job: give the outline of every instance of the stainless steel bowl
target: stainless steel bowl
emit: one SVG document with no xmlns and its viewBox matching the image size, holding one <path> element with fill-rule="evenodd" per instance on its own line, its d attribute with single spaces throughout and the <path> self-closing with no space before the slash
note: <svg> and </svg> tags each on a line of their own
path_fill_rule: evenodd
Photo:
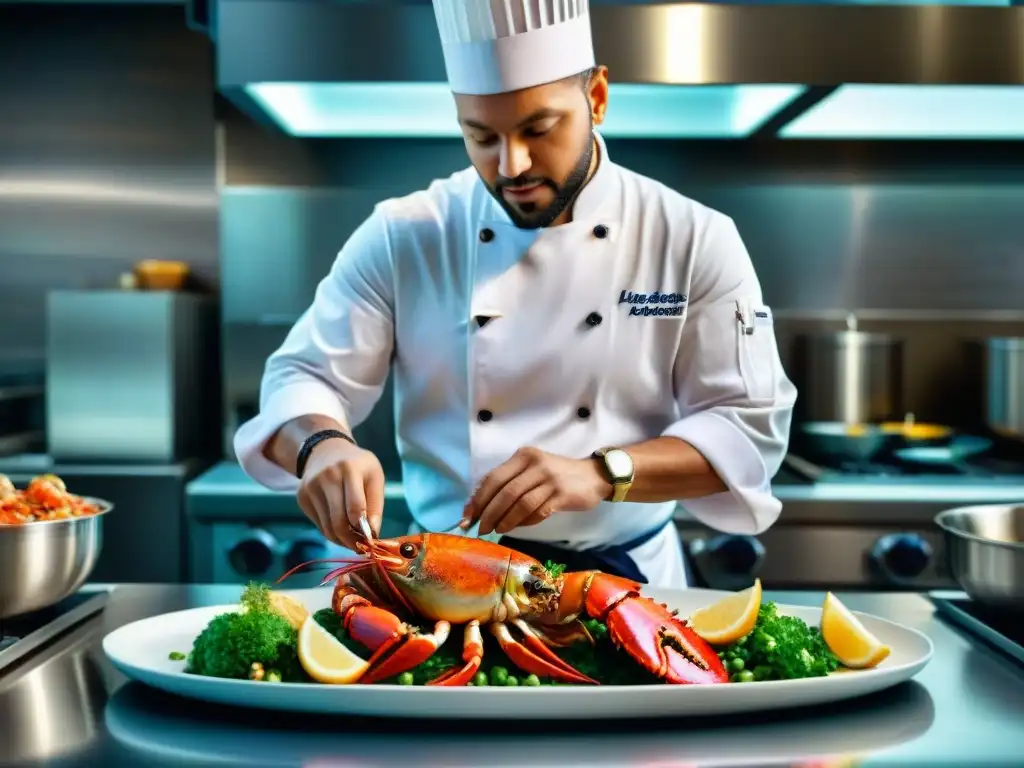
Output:
<svg viewBox="0 0 1024 768">
<path fill-rule="evenodd" d="M 0 525 L 0 619 L 26 614 L 51 606 L 79 589 L 91 575 L 101 552 L 103 517 L 113 509 L 112 503 L 85 496 L 86 501 L 100 508 L 94 515 L 13 526 Z"/>
<path fill-rule="evenodd" d="M 960 587 L 973 599 L 996 608 L 1015 612 L 1024 611 L 1024 504 L 1018 505 L 985 505 L 957 508 L 944 511 L 935 518 L 935 522 L 944 532 L 950 570 Z"/>
</svg>

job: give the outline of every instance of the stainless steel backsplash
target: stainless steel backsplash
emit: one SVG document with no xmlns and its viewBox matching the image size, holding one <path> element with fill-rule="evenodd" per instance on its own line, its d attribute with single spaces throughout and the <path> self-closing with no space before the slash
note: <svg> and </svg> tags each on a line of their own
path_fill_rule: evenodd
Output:
<svg viewBox="0 0 1024 768">
<path fill-rule="evenodd" d="M 216 284 L 218 268 L 218 213 L 212 44 L 203 35 L 187 30 L 182 6 L 78 6 L 42 4 L 0 7 L 0 313 L 0 370 L 44 367 L 46 293 L 52 289 L 116 288 L 118 276 L 146 257 L 189 261 L 201 283 Z"/>
<path fill-rule="evenodd" d="M 1017 144 L 807 143 L 650 142 L 611 140 L 608 148 L 614 159 L 735 218 L 760 275 L 766 299 L 775 308 L 785 362 L 799 385 L 793 342 L 797 333 L 843 328 L 847 311 L 856 311 L 862 328 L 885 330 L 905 337 L 905 402 L 918 418 L 974 424 L 980 403 L 980 372 L 963 341 L 995 334 L 1024 335 L 1024 163 Z M 459 140 L 371 140 L 297 141 L 281 137 L 232 115 L 224 123 L 225 186 L 222 190 L 222 258 L 227 405 L 231 415 L 225 434 L 226 450 L 237 422 L 254 408 L 264 361 L 309 302 L 344 240 L 380 199 L 414 190 L 467 165 L 465 149 Z M 390 477 L 398 477 L 390 387 L 359 433 L 379 452 Z"/>
</svg>

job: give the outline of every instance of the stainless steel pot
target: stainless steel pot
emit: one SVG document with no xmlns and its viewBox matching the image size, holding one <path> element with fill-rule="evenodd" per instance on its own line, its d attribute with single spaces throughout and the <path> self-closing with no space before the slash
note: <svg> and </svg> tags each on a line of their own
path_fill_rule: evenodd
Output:
<svg viewBox="0 0 1024 768">
<path fill-rule="evenodd" d="M 996 608 L 1018 612 L 1024 611 L 1024 504 L 1018 505 L 985 505 L 956 508 L 944 511 L 935 518 L 936 524 L 943 530 L 948 556 L 948 564 L 953 577 L 964 591 L 973 599 Z"/>
<path fill-rule="evenodd" d="M 85 498 L 100 509 L 95 515 L 12 526 L 0 525 L 0 619 L 21 615 L 51 606 L 79 589 L 93 572 L 101 551 L 103 517 L 113 509 L 113 505 L 103 500 Z"/>
<path fill-rule="evenodd" d="M 903 419 L 902 387 L 903 341 L 887 335 L 849 330 L 837 333 L 802 337 L 802 355 L 801 418 L 807 421 L 864 424 Z"/>
<path fill-rule="evenodd" d="M 986 421 L 989 428 L 998 434 L 1013 438 L 1024 439 L 1024 338 L 992 338 L 987 341 L 986 384 Z"/>
</svg>

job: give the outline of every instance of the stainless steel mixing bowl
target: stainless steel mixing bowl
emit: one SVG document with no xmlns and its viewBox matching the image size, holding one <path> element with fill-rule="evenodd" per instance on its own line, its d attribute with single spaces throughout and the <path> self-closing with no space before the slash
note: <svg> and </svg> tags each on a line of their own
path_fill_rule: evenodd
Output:
<svg viewBox="0 0 1024 768">
<path fill-rule="evenodd" d="M 0 525 L 0 619 L 21 615 L 51 606 L 79 589 L 91 575 L 101 552 L 103 517 L 113 509 L 111 502 L 85 497 L 86 501 L 97 506 L 100 511 L 94 515 L 13 526 Z"/>
<path fill-rule="evenodd" d="M 1018 505 L 984 505 L 956 508 L 941 512 L 935 519 L 936 524 L 943 530 L 951 573 L 960 586 L 971 598 L 995 608 L 1017 612 L 1024 612 L 1024 504 Z"/>
</svg>

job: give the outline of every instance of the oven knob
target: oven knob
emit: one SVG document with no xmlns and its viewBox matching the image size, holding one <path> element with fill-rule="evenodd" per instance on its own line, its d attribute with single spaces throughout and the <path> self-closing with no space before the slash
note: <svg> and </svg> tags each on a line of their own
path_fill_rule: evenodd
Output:
<svg viewBox="0 0 1024 768">
<path fill-rule="evenodd" d="M 713 589 L 735 590 L 749 586 L 760 569 L 765 553 L 765 546 L 754 537 L 746 536 L 720 535 L 710 540 L 696 539 L 689 544 L 688 555 L 696 575 L 702 577 L 704 584 Z"/>
<path fill-rule="evenodd" d="M 261 576 L 269 570 L 273 563 L 275 552 L 275 540 L 267 533 L 263 531 L 255 531 L 241 539 L 229 550 L 228 557 L 231 566 L 236 573 L 242 576 L 249 577 Z"/>
<path fill-rule="evenodd" d="M 908 579 L 916 577 L 925 571 L 932 559 L 932 549 L 928 542 L 918 535 L 901 533 L 884 536 L 878 540 L 872 550 L 871 556 L 877 565 L 889 576 L 898 579 Z"/>
<path fill-rule="evenodd" d="M 752 573 L 760 563 L 764 553 L 764 547 L 756 538 L 745 536 L 720 536 L 712 541 L 709 545 L 709 552 L 711 556 L 726 573 L 737 575 L 747 575 Z"/>
<path fill-rule="evenodd" d="M 287 572 L 304 563 L 314 560 L 329 557 L 330 553 L 324 542 L 310 539 L 296 540 L 289 549 L 285 557 L 285 566 Z"/>
</svg>

